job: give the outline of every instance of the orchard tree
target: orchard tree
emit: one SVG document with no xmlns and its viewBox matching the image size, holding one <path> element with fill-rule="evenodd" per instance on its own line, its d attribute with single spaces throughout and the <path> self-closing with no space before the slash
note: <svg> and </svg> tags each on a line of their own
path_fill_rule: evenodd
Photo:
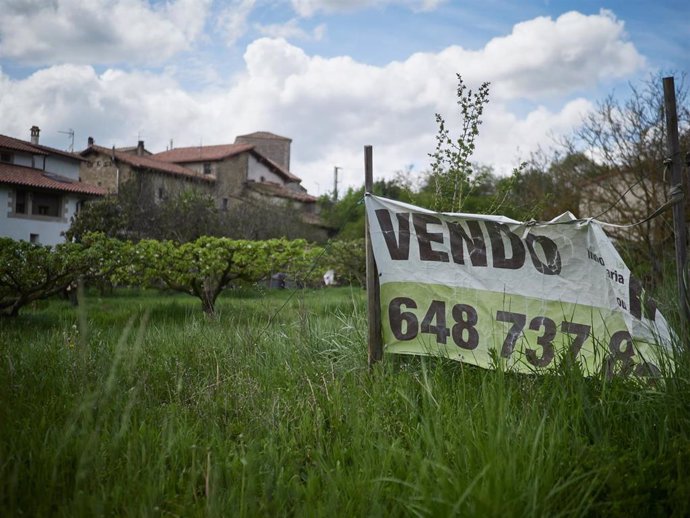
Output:
<svg viewBox="0 0 690 518">
<path fill-rule="evenodd" d="M 190 294 L 200 299 L 203 311 L 208 315 L 214 315 L 216 301 L 221 292 L 233 283 L 241 281 L 252 282 L 269 277 L 272 273 L 281 272 L 294 276 L 304 272 L 311 258 L 306 251 L 306 242 L 301 240 L 290 241 L 282 239 L 259 241 L 236 240 L 205 236 L 192 242 L 177 244 L 171 241 L 143 240 L 136 244 L 131 251 L 131 262 L 121 268 L 121 280 L 131 283 L 140 283 Z"/>
<path fill-rule="evenodd" d="M 13 240 L 8 238 L 0 238 L 0 315 L 17 316 L 21 308 L 34 301 L 49 297 L 62 291 L 88 271 L 92 264 L 93 256 L 85 252 L 82 245 L 75 243 L 64 243 L 54 247 Z"/>
</svg>

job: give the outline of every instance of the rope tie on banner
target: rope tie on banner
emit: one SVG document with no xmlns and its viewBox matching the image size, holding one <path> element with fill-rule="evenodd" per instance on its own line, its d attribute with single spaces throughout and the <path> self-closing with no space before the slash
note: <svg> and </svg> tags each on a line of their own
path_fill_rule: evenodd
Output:
<svg viewBox="0 0 690 518">
<path fill-rule="evenodd" d="M 615 228 L 631 228 L 645 223 L 658 216 L 669 208 L 683 200 L 685 196 L 681 185 L 675 185 L 669 190 L 670 199 L 655 210 L 643 219 L 634 223 L 625 225 L 619 224 L 615 224 L 596 220 L 602 225 Z"/>
<path fill-rule="evenodd" d="M 605 211 L 593 218 L 588 218 L 588 220 L 595 219 L 602 225 L 614 228 L 622 228 L 620 229 L 631 228 L 643 224 L 653 219 L 674 205 L 682 201 L 685 196 L 682 184 L 672 185 L 668 193 L 669 197 L 667 201 L 643 219 L 634 223 L 625 225 L 609 223 L 597 220 L 599 217 L 607 212 L 620 202 L 627 193 L 634 187 L 642 181 L 640 179 L 627 189 L 619 199 L 610 207 Z M 664 169 L 663 180 L 666 183 L 667 174 L 674 161 L 669 156 L 663 160 Z"/>
</svg>

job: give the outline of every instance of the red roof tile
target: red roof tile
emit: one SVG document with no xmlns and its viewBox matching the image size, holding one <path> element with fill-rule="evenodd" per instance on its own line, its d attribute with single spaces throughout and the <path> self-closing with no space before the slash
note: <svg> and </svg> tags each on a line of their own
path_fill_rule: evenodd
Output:
<svg viewBox="0 0 690 518">
<path fill-rule="evenodd" d="M 83 161 L 83 158 L 76 154 L 47 146 L 35 144 L 8 136 L 0 135 L 0 146 L 18 151 L 41 155 L 57 155 L 72 159 L 76 161 Z"/>
<path fill-rule="evenodd" d="M 218 161 L 233 157 L 244 152 L 249 152 L 259 160 L 264 162 L 268 167 L 287 180 L 294 182 L 301 182 L 300 178 L 294 175 L 260 153 L 250 144 L 227 144 L 225 145 L 199 146 L 193 147 L 176 148 L 165 152 L 154 154 L 152 158 L 180 164 L 186 163 Z"/>
<path fill-rule="evenodd" d="M 279 184 L 272 182 L 247 182 L 247 187 L 260 193 L 282 198 L 291 199 L 305 203 L 313 203 L 317 201 L 317 198 L 306 193 L 294 191 Z"/>
<path fill-rule="evenodd" d="M 4 135 L 0 135 L 0 147 L 5 148 L 11 149 L 17 151 L 25 152 L 34 154 L 47 155 L 48 153 L 37 148 L 28 142 L 17 139 Z"/>
<path fill-rule="evenodd" d="M 67 192 L 99 196 L 105 195 L 107 191 L 103 188 L 83 183 L 57 175 L 45 172 L 37 169 L 6 163 L 0 163 L 0 183 L 2 183 Z"/>
<path fill-rule="evenodd" d="M 187 163 L 196 162 L 217 161 L 232 157 L 243 152 L 251 150 L 253 146 L 249 144 L 226 144 L 222 145 L 200 146 L 175 148 L 170 150 L 152 155 L 156 159 L 174 163 Z"/>
<path fill-rule="evenodd" d="M 155 156 L 141 156 L 107 148 L 101 146 L 93 145 L 81 152 L 81 156 L 86 156 L 93 151 L 115 157 L 119 161 L 130 165 L 137 168 L 147 169 L 167 174 L 182 176 L 208 182 L 215 182 L 213 177 L 199 173 L 191 169 L 172 163 L 155 158 Z"/>
</svg>

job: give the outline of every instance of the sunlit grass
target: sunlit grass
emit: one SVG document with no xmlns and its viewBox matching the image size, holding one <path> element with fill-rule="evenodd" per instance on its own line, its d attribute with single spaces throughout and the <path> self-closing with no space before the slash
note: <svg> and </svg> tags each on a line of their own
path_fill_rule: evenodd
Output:
<svg viewBox="0 0 690 518">
<path fill-rule="evenodd" d="M 195 299 L 179 295 L 125 291 L 105 297 L 90 291 L 79 309 L 57 299 L 0 322 L 0 516 L 34 515 L 271 516 L 682 516 L 690 513 L 690 394 L 686 362 L 682 357 L 675 377 L 655 389 L 623 380 L 586 379 L 573 372 L 537 377 L 482 370 L 441 359 L 390 357 L 370 371 L 367 366 L 364 293 L 358 289 L 343 288 L 302 292 L 246 290 L 221 296 L 216 320 L 205 317 Z"/>
</svg>

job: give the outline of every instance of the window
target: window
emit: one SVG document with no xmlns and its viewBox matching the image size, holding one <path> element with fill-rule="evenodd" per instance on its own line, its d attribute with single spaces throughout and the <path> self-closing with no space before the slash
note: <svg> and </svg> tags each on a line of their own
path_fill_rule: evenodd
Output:
<svg viewBox="0 0 690 518">
<path fill-rule="evenodd" d="M 15 193 L 15 203 L 14 212 L 18 214 L 26 214 L 27 210 L 27 192 L 23 190 L 16 190 Z"/>
<path fill-rule="evenodd" d="M 61 200 L 60 196 L 53 194 L 36 192 L 33 195 L 31 206 L 31 211 L 32 215 L 36 215 L 54 217 L 59 217 L 61 208 Z"/>
<path fill-rule="evenodd" d="M 164 192 L 163 188 L 159 188 L 158 191 L 158 198 L 159 200 L 163 200 L 164 196 Z"/>
<path fill-rule="evenodd" d="M 212 170 L 211 167 L 211 163 L 207 162 L 205 163 L 203 163 L 203 174 L 207 175 L 211 174 Z"/>
<path fill-rule="evenodd" d="M 0 151 L 0 162 L 11 163 L 13 162 L 13 156 L 11 152 L 7 151 Z"/>
<path fill-rule="evenodd" d="M 228 198 L 223 198 L 222 201 L 222 210 L 228 210 Z"/>
<path fill-rule="evenodd" d="M 30 243 L 39 243 L 39 235 L 37 234 L 31 233 L 30 236 L 30 240 L 29 238 Z"/>
</svg>

